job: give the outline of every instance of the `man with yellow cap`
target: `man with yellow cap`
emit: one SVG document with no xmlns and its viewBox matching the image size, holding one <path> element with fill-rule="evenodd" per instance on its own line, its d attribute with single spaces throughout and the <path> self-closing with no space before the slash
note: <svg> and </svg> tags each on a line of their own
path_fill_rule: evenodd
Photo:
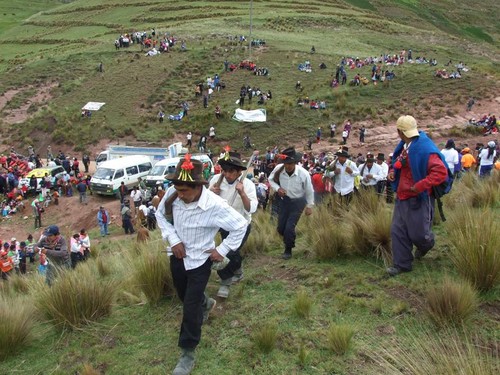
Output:
<svg viewBox="0 0 500 375">
<path fill-rule="evenodd" d="M 416 119 L 408 115 L 400 117 L 397 121 L 397 131 L 401 141 L 394 150 L 391 169 L 387 179 L 392 183 L 392 187 L 396 194 L 396 198 L 391 229 L 393 260 L 393 266 L 387 269 L 387 273 L 392 276 L 411 271 L 414 257 L 418 259 L 424 256 L 434 245 L 434 235 L 431 229 L 434 213 L 434 198 L 432 192 L 432 188 L 446 181 L 448 177 L 448 171 L 446 161 L 432 140 L 423 132 L 418 130 Z M 416 248 L 414 256 L 412 252 L 414 244 Z"/>
</svg>

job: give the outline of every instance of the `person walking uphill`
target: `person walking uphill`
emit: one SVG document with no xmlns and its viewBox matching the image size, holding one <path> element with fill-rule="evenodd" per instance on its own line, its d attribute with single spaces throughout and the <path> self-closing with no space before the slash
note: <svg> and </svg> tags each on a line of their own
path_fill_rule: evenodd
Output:
<svg viewBox="0 0 500 375">
<path fill-rule="evenodd" d="M 400 117 L 397 121 L 397 131 L 401 141 L 394 150 L 392 167 L 387 179 L 392 183 L 392 187 L 396 194 L 396 198 L 391 228 L 393 260 L 393 266 L 387 269 L 387 273 L 392 276 L 411 271 L 414 257 L 418 259 L 424 256 L 434 245 L 434 235 L 431 229 L 434 213 L 434 199 L 431 188 L 439 185 L 447 180 L 448 172 L 444 158 L 434 143 L 427 136 L 424 132 L 418 130 L 416 119 L 407 115 Z M 411 254 L 415 244 L 416 248 L 415 255 Z"/>
<path fill-rule="evenodd" d="M 168 241 L 173 255 L 170 256 L 170 267 L 175 289 L 183 305 L 183 315 L 178 344 L 183 352 L 172 375 L 187 375 L 191 373 L 195 360 L 195 350 L 200 341 L 202 323 L 208 319 L 208 314 L 215 305 L 215 300 L 210 298 L 204 293 L 210 276 L 212 263 L 223 261 L 225 256 L 231 251 L 236 251 L 240 246 L 247 228 L 247 220 L 237 212 L 223 199 L 206 188 L 207 183 L 203 176 L 203 163 L 197 160 L 192 160 L 189 153 L 177 163 L 175 172 L 166 176 L 174 185 L 169 188 L 159 204 L 156 214 L 157 224 L 161 231 L 163 239 Z M 229 233 L 219 246 L 215 246 L 215 236 L 220 228 Z"/>
<path fill-rule="evenodd" d="M 295 241 L 296 235 L 295 228 L 304 209 L 307 216 L 312 215 L 312 208 L 314 204 L 314 194 L 310 174 L 303 168 L 295 164 L 301 160 L 301 155 L 292 147 L 284 150 L 277 158 L 284 164 L 278 164 L 271 173 L 269 177 L 269 181 L 271 186 L 278 196 L 279 210 L 277 231 L 283 238 L 285 249 L 282 258 L 288 261 L 292 256 L 292 250 L 295 246 Z"/>
<path fill-rule="evenodd" d="M 248 224 L 245 235 L 239 248 L 235 251 L 231 251 L 227 255 L 230 261 L 228 265 L 223 269 L 217 272 L 221 280 L 217 296 L 223 298 L 228 298 L 229 294 L 229 288 L 233 281 L 239 281 L 243 277 L 242 264 L 242 259 L 240 251 L 250 234 L 252 214 L 256 212 L 258 207 L 258 202 L 256 188 L 253 182 L 247 178 L 241 178 L 243 171 L 247 169 L 241 160 L 239 153 L 229 152 L 229 148 L 226 148 L 226 152 L 223 158 L 219 159 L 219 164 L 222 170 L 221 174 L 213 176 L 210 182 L 210 190 L 224 199 L 239 213 L 246 219 Z M 228 236 L 228 231 L 219 230 L 222 240 Z"/>
</svg>

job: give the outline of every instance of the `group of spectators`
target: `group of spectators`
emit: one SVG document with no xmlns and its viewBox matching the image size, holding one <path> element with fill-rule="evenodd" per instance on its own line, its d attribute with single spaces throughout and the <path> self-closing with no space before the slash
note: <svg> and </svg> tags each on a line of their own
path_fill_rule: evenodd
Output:
<svg viewBox="0 0 500 375">
<path fill-rule="evenodd" d="M 60 232 L 59 227 L 55 225 L 51 225 L 43 231 L 38 241 L 35 241 L 32 234 L 28 234 L 25 241 L 18 241 L 14 236 L 8 241 L 0 241 L 0 264 L 1 276 L 3 280 L 8 280 L 11 275 L 16 274 L 23 275 L 38 270 L 39 273 L 45 275 L 47 283 L 50 285 L 54 279 L 57 267 L 75 268 L 79 262 L 86 260 L 90 255 L 90 249 L 91 247 L 89 235 L 85 229 L 81 229 L 78 233 L 73 234 L 69 243 L 69 247 L 65 238 Z M 38 257 L 38 266 L 36 266 L 36 260 Z M 28 264 L 32 265 L 30 270 Z"/>
</svg>

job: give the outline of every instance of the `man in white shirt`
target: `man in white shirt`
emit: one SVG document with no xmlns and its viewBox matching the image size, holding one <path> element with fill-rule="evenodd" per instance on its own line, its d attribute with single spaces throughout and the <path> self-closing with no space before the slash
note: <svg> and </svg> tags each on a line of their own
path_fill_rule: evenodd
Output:
<svg viewBox="0 0 500 375">
<path fill-rule="evenodd" d="M 361 186 L 365 189 L 369 189 L 376 190 L 378 181 L 382 180 L 382 169 L 379 165 L 375 163 L 375 160 L 371 154 L 367 156 L 366 162 L 358 167 L 360 171 L 361 182 Z"/>
<path fill-rule="evenodd" d="M 246 219 L 248 224 L 245 235 L 239 248 L 235 251 L 229 252 L 227 256 L 230 260 L 229 264 L 223 269 L 216 272 L 221 278 L 220 287 L 216 296 L 223 298 L 228 298 L 230 285 L 242 279 L 243 273 L 241 266 L 242 262 L 240 251 L 247 239 L 251 229 L 251 215 L 257 211 L 258 203 L 255 184 L 247 178 L 242 178 L 243 171 L 247 169 L 243 164 L 239 153 L 226 151 L 225 155 L 218 161 L 223 173 L 213 176 L 210 182 L 210 190 L 226 200 L 229 204 L 232 207 Z M 229 233 L 222 229 L 220 231 L 222 240 L 226 238 Z"/>
<path fill-rule="evenodd" d="M 354 190 L 355 177 L 359 175 L 359 169 L 353 161 L 349 160 L 348 148 L 344 147 L 334 154 L 338 157 L 334 165 L 330 165 L 327 177 L 334 177 L 334 187 L 336 192 L 340 195 L 341 199 L 344 203 L 349 204 L 353 194 Z"/>
<path fill-rule="evenodd" d="M 387 179 L 389 168 L 388 164 L 385 161 L 385 155 L 382 153 L 378 153 L 376 160 L 377 165 L 381 166 L 382 171 L 381 178 L 377 183 L 377 193 L 381 195 L 384 193 L 387 182 Z"/>
<path fill-rule="evenodd" d="M 284 164 L 279 164 L 274 168 L 269 177 L 270 184 L 274 191 L 277 192 L 279 203 L 279 210 L 277 231 L 283 237 L 285 248 L 282 258 L 288 261 L 292 256 L 292 250 L 295 246 L 295 241 L 296 235 L 295 228 L 304 209 L 307 216 L 311 215 L 314 202 L 314 193 L 310 175 L 306 170 L 297 164 L 301 159 L 301 155 L 292 147 L 284 150 L 277 156 Z"/>
<path fill-rule="evenodd" d="M 170 256 L 170 267 L 175 288 L 179 297 L 183 303 L 183 315 L 178 344 L 182 350 L 182 354 L 172 375 L 189 375 L 194 366 L 194 352 L 201 338 L 201 326 L 216 302 L 204 293 L 210 276 L 212 263 L 222 261 L 229 252 L 239 248 L 246 232 L 247 220 L 237 212 L 223 199 L 205 188 L 207 183 L 203 176 L 203 162 L 192 159 L 188 153 L 178 164 L 174 173 L 167 175 L 167 179 L 171 181 L 173 185 L 166 193 L 159 204 L 156 217 L 163 239 L 168 241 L 173 255 Z M 230 233 L 217 248 L 214 239 L 220 228 Z"/>
<path fill-rule="evenodd" d="M 136 215 L 139 207 L 142 203 L 142 194 L 141 190 L 137 189 L 135 186 L 130 194 L 130 197 L 134 203 L 134 211 Z"/>
</svg>

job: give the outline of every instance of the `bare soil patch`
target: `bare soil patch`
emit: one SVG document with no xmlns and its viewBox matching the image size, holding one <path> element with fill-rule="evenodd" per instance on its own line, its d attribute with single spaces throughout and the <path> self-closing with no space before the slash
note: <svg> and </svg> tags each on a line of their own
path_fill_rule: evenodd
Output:
<svg viewBox="0 0 500 375">
<path fill-rule="evenodd" d="M 0 112 L 3 112 L 3 121 L 9 124 L 16 124 L 23 123 L 37 112 L 29 113 L 28 109 L 34 104 L 42 106 L 46 104 L 52 97 L 51 90 L 58 85 L 58 82 L 46 82 L 38 86 L 30 85 L 6 91 L 0 98 Z M 10 109 L 4 109 L 8 102 L 12 100 L 16 95 L 32 88 L 37 89 L 34 95 L 26 99 L 22 105 L 18 108 Z"/>
</svg>

